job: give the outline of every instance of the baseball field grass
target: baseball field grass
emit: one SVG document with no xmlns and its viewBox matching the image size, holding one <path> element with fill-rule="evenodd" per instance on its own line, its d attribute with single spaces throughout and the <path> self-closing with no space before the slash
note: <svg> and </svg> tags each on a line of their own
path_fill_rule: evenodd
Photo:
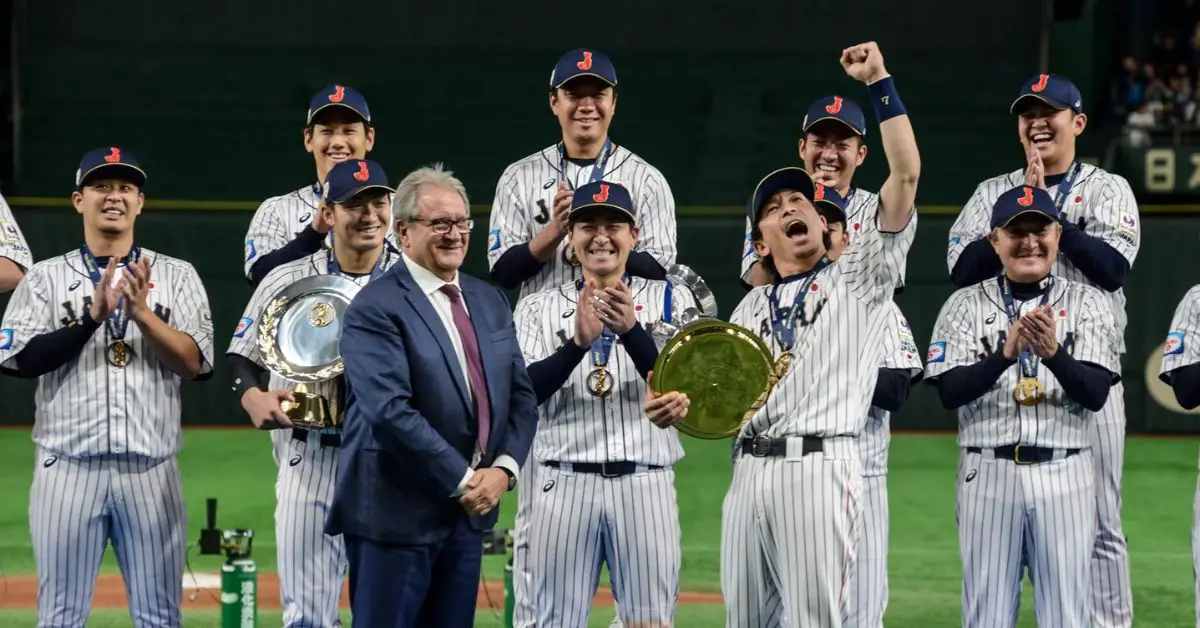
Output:
<svg viewBox="0 0 1200 628">
<path fill-rule="evenodd" d="M 890 598 L 886 619 L 887 626 L 933 628 L 958 626 L 961 578 L 954 520 L 954 490 L 957 453 L 952 434 L 898 434 L 893 442 L 889 481 L 891 513 Z M 1195 626 L 1190 541 L 1193 499 L 1197 474 L 1197 438 L 1129 438 L 1126 452 L 1123 514 L 1131 551 L 1135 602 L 1135 625 L 1159 628 Z M 188 540 L 195 543 L 204 524 L 206 497 L 219 499 L 218 526 L 252 528 L 256 534 L 253 550 L 261 573 L 275 571 L 273 512 L 274 468 L 267 435 L 243 429 L 188 429 L 181 459 L 188 516 Z M 683 538 L 683 591 L 719 592 L 720 510 L 731 472 L 728 442 L 685 439 L 687 456 L 676 468 Z M 18 628 L 35 626 L 34 600 L 25 591 L 35 568 L 28 533 L 27 504 L 34 453 L 27 429 L 0 430 L 0 550 L 0 626 Z M 684 628 L 723 626 L 723 608 L 716 604 L 682 604 L 675 623 Z M 132 626 L 125 609 L 97 607 L 87 626 L 105 628 Z M 219 627 L 218 613 L 185 601 L 185 627 Z M 189 553 L 190 569 L 200 578 L 219 572 L 220 558 L 198 555 L 194 546 Z M 496 611 L 480 608 L 476 626 L 500 627 L 503 600 L 496 598 Z M 484 579 L 495 580 L 502 578 L 503 557 L 486 557 Z M 1027 586 L 1019 626 L 1034 626 L 1031 594 Z M 261 608 L 260 626 L 280 626 L 280 610 Z M 605 627 L 612 616 L 612 608 L 596 608 L 589 625 Z M 510 528 L 516 496 L 506 498 L 500 526 Z M 110 551 L 101 569 L 105 573 L 118 573 Z M 204 589 L 197 596 L 213 595 Z"/>
</svg>

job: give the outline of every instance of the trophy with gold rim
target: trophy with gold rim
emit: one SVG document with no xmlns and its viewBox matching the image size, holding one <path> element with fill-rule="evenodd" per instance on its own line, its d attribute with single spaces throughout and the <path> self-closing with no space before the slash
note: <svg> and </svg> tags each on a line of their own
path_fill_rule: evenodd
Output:
<svg viewBox="0 0 1200 628">
<path fill-rule="evenodd" d="M 699 308 L 684 308 L 676 314 L 673 304 L 664 303 L 664 319 L 651 324 L 651 332 L 660 350 L 655 366 L 652 385 L 656 392 L 678 391 L 687 394 L 691 402 L 687 416 L 675 424 L 680 432 L 700 439 L 719 439 L 734 436 L 765 401 L 775 382 L 775 364 L 769 347 L 753 332 L 743 327 L 716 318 L 716 303 L 711 292 L 698 275 L 686 266 L 676 265 L 668 269 L 668 295 L 673 284 L 686 287 L 692 294 Z"/>
<path fill-rule="evenodd" d="M 339 347 L 346 308 L 362 286 L 343 276 L 327 274 L 304 278 L 280 290 L 268 300 L 259 323 L 258 346 L 265 366 L 279 377 L 297 383 L 292 392 L 295 401 L 284 401 L 281 408 L 296 428 L 321 429 L 340 426 L 342 421 L 343 370 L 344 366 Z"/>
</svg>

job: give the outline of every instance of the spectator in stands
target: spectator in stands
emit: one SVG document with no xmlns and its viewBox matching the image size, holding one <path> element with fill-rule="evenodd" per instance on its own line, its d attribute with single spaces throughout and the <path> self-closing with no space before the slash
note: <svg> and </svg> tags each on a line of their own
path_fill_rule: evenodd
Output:
<svg viewBox="0 0 1200 628">
<path fill-rule="evenodd" d="M 1128 56 L 1123 60 L 1122 69 L 1116 82 L 1112 101 L 1115 105 L 1117 114 L 1123 116 L 1128 113 L 1135 112 L 1143 102 L 1145 91 L 1145 83 L 1139 72 L 1137 62 L 1132 56 Z"/>
<path fill-rule="evenodd" d="M 1125 134 L 1127 140 L 1133 147 L 1144 147 L 1149 146 L 1152 132 L 1156 125 L 1154 114 L 1150 111 L 1148 103 L 1142 102 L 1135 111 L 1130 112 L 1126 121 Z"/>
</svg>

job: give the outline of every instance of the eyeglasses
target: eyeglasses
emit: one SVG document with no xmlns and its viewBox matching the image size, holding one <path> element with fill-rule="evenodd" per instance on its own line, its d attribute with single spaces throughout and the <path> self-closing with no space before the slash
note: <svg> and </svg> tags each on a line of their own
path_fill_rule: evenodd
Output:
<svg viewBox="0 0 1200 628">
<path fill-rule="evenodd" d="M 436 234 L 443 235 L 448 234 L 452 227 L 461 233 L 469 233 L 473 227 L 474 223 L 472 219 L 468 218 L 453 220 L 445 218 L 433 219 L 421 219 L 417 218 L 412 221 L 427 225 Z"/>
</svg>

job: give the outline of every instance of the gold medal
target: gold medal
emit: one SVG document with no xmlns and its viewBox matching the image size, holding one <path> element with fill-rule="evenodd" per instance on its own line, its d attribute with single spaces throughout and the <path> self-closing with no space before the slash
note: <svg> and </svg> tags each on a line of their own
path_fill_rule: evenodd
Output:
<svg viewBox="0 0 1200 628">
<path fill-rule="evenodd" d="M 776 375 L 777 378 L 782 379 L 790 369 L 793 358 L 793 356 L 790 351 L 786 351 L 776 361 L 775 365 Z"/>
<path fill-rule="evenodd" d="M 122 340 L 116 340 L 108 345 L 106 352 L 106 358 L 109 364 L 118 368 L 123 368 L 128 364 L 130 356 L 130 347 Z"/>
<path fill-rule="evenodd" d="M 604 367 L 600 366 L 591 371 L 587 378 L 587 387 L 590 393 L 598 397 L 605 397 L 610 393 L 613 383 L 613 379 Z"/>
<path fill-rule="evenodd" d="M 1044 390 L 1039 380 L 1031 377 L 1025 377 L 1020 379 L 1014 391 L 1013 398 L 1020 405 L 1031 407 L 1038 405 L 1045 397 Z"/>
</svg>

